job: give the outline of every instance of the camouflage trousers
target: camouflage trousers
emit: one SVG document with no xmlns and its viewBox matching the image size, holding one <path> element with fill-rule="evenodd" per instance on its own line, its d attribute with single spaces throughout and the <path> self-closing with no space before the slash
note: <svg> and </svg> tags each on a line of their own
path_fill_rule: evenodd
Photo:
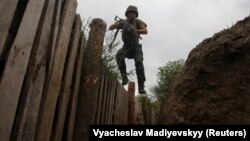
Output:
<svg viewBox="0 0 250 141">
<path fill-rule="evenodd" d="M 134 59 L 135 63 L 136 71 L 137 76 L 138 84 L 144 85 L 145 79 L 146 81 L 145 75 L 143 61 L 143 55 L 142 48 L 141 44 L 139 45 L 123 45 L 123 47 L 117 51 L 116 58 L 117 64 L 121 74 L 123 77 L 128 75 L 127 74 L 126 67 L 125 58 L 132 59 Z"/>
</svg>

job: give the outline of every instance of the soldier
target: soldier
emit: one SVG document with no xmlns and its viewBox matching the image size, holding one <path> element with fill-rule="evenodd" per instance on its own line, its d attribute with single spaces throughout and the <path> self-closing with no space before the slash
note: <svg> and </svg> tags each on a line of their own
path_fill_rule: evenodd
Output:
<svg viewBox="0 0 250 141">
<path fill-rule="evenodd" d="M 125 58 L 131 59 L 135 59 L 135 64 L 138 83 L 139 91 L 140 94 L 145 94 L 146 92 L 144 89 L 144 83 L 146 79 L 145 77 L 143 61 L 143 53 L 141 44 L 139 44 L 139 40 L 140 36 L 137 35 L 143 34 L 147 34 L 147 25 L 142 20 L 138 19 L 137 20 L 138 15 L 138 11 L 136 6 L 130 5 L 126 10 L 125 15 L 127 19 L 125 21 L 133 27 L 134 31 L 133 31 L 125 26 L 123 22 L 118 21 L 113 24 L 109 27 L 109 30 L 118 29 L 122 29 L 122 39 L 124 43 L 122 48 L 117 51 L 116 58 L 117 64 L 121 74 L 122 78 L 122 85 L 127 85 L 129 80 L 128 79 L 126 69 Z"/>
</svg>

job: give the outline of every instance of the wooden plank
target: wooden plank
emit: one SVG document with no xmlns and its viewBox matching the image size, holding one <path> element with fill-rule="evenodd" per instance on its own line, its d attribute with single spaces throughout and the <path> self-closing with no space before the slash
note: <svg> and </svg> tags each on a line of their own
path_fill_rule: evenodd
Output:
<svg viewBox="0 0 250 141">
<path fill-rule="evenodd" d="M 124 97 L 124 102 L 126 106 L 126 108 L 124 108 L 126 116 L 124 116 L 125 120 L 124 119 L 124 124 L 128 124 L 128 93 L 124 88 L 125 96 L 124 94 L 125 99 Z"/>
<path fill-rule="evenodd" d="M 76 6 L 77 8 L 77 2 L 74 0 L 67 0 L 65 4 L 65 6 L 63 10 L 63 14 L 61 19 L 60 24 L 56 46 L 55 55 L 49 83 L 48 88 L 47 95 L 43 103 L 43 107 L 41 107 L 40 112 L 39 123 L 40 123 L 37 129 L 36 138 L 36 140 L 41 141 L 49 141 L 51 135 L 52 127 L 57 100 L 59 94 L 61 83 L 64 66 L 67 51 L 68 47 L 71 30 L 75 16 Z"/>
<path fill-rule="evenodd" d="M 112 107 L 112 122 L 111 120 L 112 124 L 114 123 L 115 111 L 115 105 L 116 107 L 115 103 L 116 105 L 115 101 L 117 93 L 117 90 L 118 82 L 116 79 L 114 89 L 114 94 L 112 100 L 113 101 L 112 104 L 113 102 Z"/>
<path fill-rule="evenodd" d="M 82 31 L 81 40 L 80 51 L 80 55 L 78 61 L 76 75 L 75 83 L 73 91 L 73 96 L 71 108 L 69 118 L 69 124 L 68 128 L 67 139 L 65 140 L 69 141 L 73 141 L 73 136 L 74 128 L 76 113 L 78 97 L 80 84 L 81 72 L 82 69 L 83 55 L 85 41 L 85 37 Z"/>
<path fill-rule="evenodd" d="M 96 113 L 94 115 L 96 116 L 92 116 L 92 120 L 91 120 L 93 125 L 94 124 L 95 124 L 97 109 L 98 111 L 98 101 L 100 94 L 99 90 L 100 92 L 100 86 L 101 88 L 100 82 L 102 77 L 99 77 L 98 81 L 96 82 L 98 82 L 95 89 L 96 89 L 96 92 L 97 96 L 95 102 L 97 103 L 94 103 L 95 107 L 93 111 L 93 113 Z"/>
<path fill-rule="evenodd" d="M 93 117 L 93 124 L 96 124 L 97 116 L 98 112 L 98 108 L 100 101 L 100 96 L 101 96 L 100 92 L 102 85 L 101 87 L 102 83 L 101 85 L 102 80 L 102 76 L 100 76 L 98 80 L 97 85 L 98 86 L 96 91 L 97 95 L 96 100 L 96 106 L 95 111 L 92 112 L 96 115 L 94 116 Z"/>
<path fill-rule="evenodd" d="M 0 103 L 0 112 L 5 114 L 0 115 L 0 138 L 4 140 L 9 140 L 13 123 L 18 102 L 20 95 L 22 85 L 27 67 L 32 47 L 40 18 L 45 0 L 30 0 L 28 4 L 25 12 L 15 40 L 12 46 L 9 57 L 7 61 L 7 64 L 3 73 L 2 79 L 0 83 L 1 96 Z"/>
<path fill-rule="evenodd" d="M 50 76 L 52 68 L 54 57 L 54 51 L 55 51 L 58 32 L 60 19 L 61 15 L 62 3 L 63 3 L 62 1 L 64 0 L 57 0 L 57 6 L 56 4 L 57 8 L 56 6 L 54 16 L 53 20 L 54 18 L 53 24 L 51 42 L 51 47 L 49 48 L 48 55 L 49 55 L 48 58 L 49 70 L 48 68 L 49 72 L 48 70 L 49 74 L 48 75 Z"/>
<path fill-rule="evenodd" d="M 108 80 L 106 76 L 104 78 L 104 84 L 103 89 L 101 93 L 102 97 L 101 99 L 101 103 L 100 106 L 101 104 L 100 111 L 98 116 L 99 122 L 100 124 L 104 124 L 104 119 L 103 115 L 105 110 L 104 108 L 105 102 L 107 87 L 108 83 Z"/>
<path fill-rule="evenodd" d="M 98 124 L 100 124 L 100 117 L 102 105 L 103 96 L 103 92 L 105 84 L 104 85 L 105 81 L 105 79 L 102 75 L 101 80 L 99 83 L 101 83 L 98 85 L 100 85 L 98 94 L 97 103 L 97 107 L 96 111 L 95 122 L 93 123 Z"/>
<path fill-rule="evenodd" d="M 73 41 L 70 52 L 69 59 L 69 60 L 66 67 L 65 80 L 63 85 L 62 86 L 63 89 L 61 94 L 59 98 L 60 98 L 60 102 L 58 106 L 58 113 L 56 123 L 55 131 L 55 135 L 53 139 L 52 140 L 58 141 L 62 140 L 62 135 L 64 127 L 64 123 L 65 123 L 67 109 L 70 96 L 70 88 L 72 81 L 73 74 L 76 56 L 77 54 L 77 50 L 79 42 L 81 30 L 81 26 L 82 26 L 80 15 L 76 15 L 74 33 Z"/>
<path fill-rule="evenodd" d="M 115 81 L 114 92 L 112 99 L 112 116 L 111 123 L 114 124 L 115 115 L 116 101 L 117 89 L 118 83 L 119 82 Z"/>
<path fill-rule="evenodd" d="M 118 123 L 116 122 L 117 116 L 117 99 L 119 91 L 118 86 L 120 85 L 117 85 L 116 90 L 116 94 L 114 98 L 114 113 L 113 120 L 113 124 L 114 124 Z"/>
<path fill-rule="evenodd" d="M 121 103 L 119 103 L 120 101 L 121 94 L 122 90 L 121 87 L 123 87 L 119 84 L 117 88 L 116 102 L 115 106 L 116 104 L 115 108 L 116 106 L 115 111 L 115 124 L 119 124 L 120 122 L 120 112 L 121 108 L 120 110 L 121 106 L 120 108 Z"/>
<path fill-rule="evenodd" d="M 1 11 L 2 6 L 5 2 L 7 0 L 1 0 L 0 3 L 0 9 Z"/>
<path fill-rule="evenodd" d="M 113 87 L 112 81 L 113 83 L 112 79 L 108 78 L 110 79 L 109 89 L 108 93 L 107 97 L 108 95 L 107 100 L 107 109 L 106 120 L 106 124 L 110 124 L 110 122 L 108 121 L 110 121 L 109 117 L 111 112 L 111 103 L 112 89 L 113 88 L 112 85 Z"/>
<path fill-rule="evenodd" d="M 112 120 L 113 122 L 112 118 L 113 120 L 114 108 L 114 98 L 116 93 L 115 89 L 116 91 L 116 80 L 113 80 L 112 83 L 113 83 L 112 88 L 111 96 L 110 107 L 109 122 L 111 125 L 113 123 Z"/>
<path fill-rule="evenodd" d="M 124 102 L 126 106 L 126 110 L 124 107 L 125 112 L 127 116 L 123 117 L 125 118 L 124 124 L 128 124 L 128 93 L 124 88 L 125 93 L 124 98 L 125 96 L 125 101 Z"/>
<path fill-rule="evenodd" d="M 114 84 L 112 78 L 111 80 L 110 87 L 110 91 L 108 95 L 109 95 L 108 109 L 107 118 L 107 124 L 111 124 L 111 117 L 112 109 L 111 108 L 112 104 L 112 100 L 113 90 Z"/>
<path fill-rule="evenodd" d="M 5 44 L 8 34 L 11 24 L 18 2 L 18 0 L 1 0 L 0 5 L 0 60 L 2 60 L 4 51 L 5 49 Z"/>
<path fill-rule="evenodd" d="M 106 78 L 106 82 L 105 89 L 103 95 L 103 103 L 101 115 L 101 124 L 105 124 L 106 122 L 106 118 L 107 110 L 106 112 L 107 108 L 106 110 L 107 106 L 107 100 L 108 94 L 109 80 L 107 76 Z"/>
<path fill-rule="evenodd" d="M 110 98 L 111 84 L 111 80 L 112 79 L 108 78 L 109 82 L 107 89 L 106 98 L 105 111 L 105 115 L 104 113 L 105 121 L 104 119 L 106 125 L 107 123 L 108 125 L 108 118 L 109 110 Z"/>
<path fill-rule="evenodd" d="M 112 88 L 113 84 L 112 81 L 113 83 L 112 79 L 109 78 L 110 80 L 109 90 L 108 95 L 108 99 L 107 112 L 107 116 L 106 114 L 107 118 L 107 124 L 110 124 L 110 118 L 111 108 L 111 104 L 112 90 L 113 86 Z"/>
<path fill-rule="evenodd" d="M 127 119 L 128 115 L 128 96 L 127 92 L 124 88 L 120 83 L 117 83 L 116 90 L 116 95 L 115 95 L 113 100 L 114 102 L 113 108 L 114 112 L 112 118 L 112 123 L 115 124 L 127 124 L 128 122 L 127 123 L 128 117 Z"/>
<path fill-rule="evenodd" d="M 126 109 L 126 105 L 124 103 L 125 98 L 124 100 L 124 94 L 125 94 L 123 89 L 122 88 L 124 87 L 121 87 L 121 91 L 119 101 L 120 113 L 119 111 L 120 116 L 119 114 L 120 119 L 120 123 L 118 124 L 124 124 L 124 118 L 127 116 L 125 112 L 124 113 L 124 109 Z M 122 107 L 123 105 L 123 109 Z"/>
<path fill-rule="evenodd" d="M 23 129 L 21 129 L 23 126 L 23 119 L 26 117 L 28 109 L 27 109 L 26 105 L 26 101 L 28 102 L 30 97 L 28 95 L 28 90 L 29 92 L 28 86 L 33 78 L 31 78 L 31 75 L 26 75 L 25 80 L 22 87 L 22 91 L 19 99 L 18 106 L 16 112 L 14 123 L 12 128 L 11 139 L 12 140 L 17 140 L 19 131 Z M 20 25 L 22 21 L 23 16 L 25 12 L 28 1 L 19 2 L 21 1 L 19 1 L 15 10 L 15 12 L 9 31 L 8 36 L 6 40 L 5 47 L 6 45 L 6 50 L 4 50 L 4 57 L 2 61 L 8 59 L 8 53 L 10 50 L 18 31 Z M 34 55 L 32 55 L 37 49 L 37 42 L 39 42 L 41 34 L 41 22 L 42 18 L 41 18 L 39 23 L 31 53 L 31 54 L 29 61 L 29 68 L 26 73 L 26 74 L 30 74 L 32 70 L 34 62 L 35 58 L 33 57 L 32 59 L 32 56 L 36 56 Z M 30 66 L 31 64 L 32 61 L 32 67 Z M 46 7 L 45 4 L 44 7 Z"/>
<path fill-rule="evenodd" d="M 121 111 L 121 107 L 122 103 L 120 103 L 120 101 L 122 93 L 122 87 L 123 86 L 119 85 L 119 92 L 117 96 L 117 124 L 120 124 L 121 122 L 121 113 L 120 115 Z"/>
<path fill-rule="evenodd" d="M 115 102 L 114 104 L 114 100 L 116 93 L 116 82 L 117 81 L 113 80 L 113 84 L 112 91 L 111 99 L 110 104 L 111 102 L 111 108 L 110 106 L 111 111 L 109 117 L 110 115 L 110 121 L 109 121 L 111 125 L 113 122 L 114 108 Z"/>
<path fill-rule="evenodd" d="M 25 109 L 22 116 L 22 119 L 19 131 L 17 140 L 25 140 L 30 141 L 34 140 L 35 136 L 35 132 L 38 116 L 42 93 L 45 80 L 46 72 L 46 68 L 47 54 L 49 46 L 49 38 L 51 34 L 51 31 L 55 4 L 55 0 L 47 0 L 45 3 L 42 16 L 39 25 L 34 45 L 32 51 L 30 59 L 29 66 L 27 73 L 25 85 L 23 86 L 23 90 L 22 95 L 27 95 L 27 101 L 26 99 Z"/>
<path fill-rule="evenodd" d="M 127 123 L 128 115 L 128 101 L 127 92 L 122 86 L 121 90 L 119 102 L 119 107 L 124 107 L 122 108 L 121 109 L 119 114 L 120 114 L 119 124 L 127 124 L 128 122 Z"/>
</svg>

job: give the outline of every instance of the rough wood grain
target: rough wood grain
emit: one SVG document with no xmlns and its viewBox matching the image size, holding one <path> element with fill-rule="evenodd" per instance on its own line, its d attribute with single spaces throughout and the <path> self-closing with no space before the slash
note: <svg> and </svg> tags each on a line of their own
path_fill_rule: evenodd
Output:
<svg viewBox="0 0 250 141">
<path fill-rule="evenodd" d="M 62 139 L 62 135 L 64 127 L 64 123 L 65 123 L 67 109 L 70 96 L 71 89 L 70 87 L 72 83 L 73 74 L 76 57 L 77 53 L 81 30 L 81 26 L 82 26 L 80 15 L 77 15 L 75 19 L 75 25 L 73 39 L 72 45 L 70 47 L 70 52 L 68 62 L 66 67 L 65 80 L 63 85 L 62 83 L 62 92 L 59 97 L 60 101 L 58 105 L 58 113 L 56 122 L 55 133 L 54 138 L 51 140 L 57 141 L 61 141 Z"/>
<path fill-rule="evenodd" d="M 47 57 L 49 46 L 52 28 L 52 24 L 53 20 L 54 10 L 56 6 L 56 0 L 46 0 L 44 7 L 42 16 L 39 25 L 34 45 L 32 51 L 29 63 L 29 67 L 27 71 L 27 74 L 22 93 L 23 95 L 27 95 L 25 106 L 25 109 L 22 116 L 22 119 L 19 131 L 17 140 L 20 141 L 24 140 L 27 141 L 33 141 L 35 138 L 35 133 L 37 122 L 39 110 L 39 106 L 40 106 L 43 89 L 45 81 L 46 73 L 46 67 Z M 19 103 L 19 107 L 20 109 L 20 105 Z"/>
<path fill-rule="evenodd" d="M 54 16 L 53 26 L 52 35 L 50 42 L 51 42 L 51 45 L 48 52 L 48 66 L 49 64 L 48 73 L 49 73 L 48 76 L 50 76 L 53 63 L 54 57 L 54 52 L 56 47 L 56 43 L 58 35 L 59 24 L 61 16 L 61 13 L 63 0 L 57 0 L 57 4 L 55 9 Z"/>
<path fill-rule="evenodd" d="M 128 87 L 128 124 L 135 124 L 135 83 L 133 82 L 129 82 Z"/>
<path fill-rule="evenodd" d="M 5 44 L 8 34 L 15 11 L 18 3 L 18 0 L 1 0 L 0 3 L 0 60 L 2 59 L 5 48 Z"/>
<path fill-rule="evenodd" d="M 67 0 L 65 4 L 65 6 L 63 10 L 63 14 L 61 19 L 60 24 L 56 46 L 53 67 L 52 67 L 50 79 L 48 87 L 47 95 L 45 98 L 43 105 L 40 110 L 41 110 L 39 117 L 39 126 L 37 129 L 36 136 L 36 140 L 41 141 L 49 141 L 51 136 L 52 127 L 55 111 L 57 101 L 59 94 L 61 83 L 64 66 L 70 35 L 73 23 L 75 17 L 75 13 L 77 5 L 77 2 L 74 0 Z"/>
<path fill-rule="evenodd" d="M 25 12 L 20 26 L 15 40 L 11 48 L 10 54 L 0 83 L 1 96 L 0 103 L 0 112 L 5 114 L 0 114 L 0 138 L 3 140 L 9 140 L 14 119 L 21 90 L 29 59 L 34 40 L 36 32 L 42 11 L 44 4 L 45 0 L 30 0 L 28 4 Z"/>
<path fill-rule="evenodd" d="M 76 75 L 75 83 L 74 88 L 72 94 L 73 92 L 72 104 L 70 108 L 69 123 L 67 135 L 67 139 L 65 140 L 70 141 L 74 140 L 73 139 L 73 136 L 75 121 L 77 105 L 78 98 L 79 92 L 80 82 L 82 66 L 83 59 L 83 55 L 85 42 L 85 38 L 83 33 L 82 33 L 80 49 L 80 55 L 78 59 Z"/>
<path fill-rule="evenodd" d="M 96 111 L 95 122 L 93 123 L 97 124 L 100 124 L 100 119 L 102 106 L 103 96 L 103 92 L 105 84 L 105 79 L 106 81 L 105 77 L 101 77 L 101 81 L 100 79 L 99 84 L 100 82 L 99 86 L 100 84 L 99 91 L 97 101 L 97 106 Z"/>
<path fill-rule="evenodd" d="M 92 111 L 96 111 L 97 90 L 97 88 L 96 90 L 98 80 L 100 79 L 99 74 L 100 67 L 100 63 L 102 52 L 104 37 L 106 29 L 106 23 L 101 19 L 93 19 L 90 25 L 91 29 L 89 35 L 89 39 L 87 45 L 86 52 L 88 52 L 84 58 L 88 60 L 86 67 L 83 68 L 83 75 L 84 81 L 81 92 L 79 96 L 77 111 L 76 124 L 74 139 L 76 141 L 80 140 L 83 141 L 88 141 L 88 125 L 94 122 L 93 120 L 96 114 Z"/>
</svg>

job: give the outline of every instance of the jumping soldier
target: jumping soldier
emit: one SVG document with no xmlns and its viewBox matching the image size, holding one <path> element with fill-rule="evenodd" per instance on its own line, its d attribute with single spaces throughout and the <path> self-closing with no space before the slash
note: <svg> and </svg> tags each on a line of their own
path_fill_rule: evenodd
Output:
<svg viewBox="0 0 250 141">
<path fill-rule="evenodd" d="M 129 80 L 128 79 L 126 69 L 125 58 L 132 59 L 134 59 L 135 63 L 136 71 L 137 76 L 139 93 L 141 94 L 145 94 L 146 92 L 144 89 L 144 82 L 146 81 L 143 62 L 143 55 L 142 46 L 139 42 L 140 36 L 140 34 L 147 34 L 147 27 L 146 23 L 139 19 L 137 19 L 138 15 L 138 11 L 136 6 L 130 5 L 126 10 L 125 15 L 127 19 L 123 20 L 117 21 L 109 27 L 109 30 L 118 29 L 116 30 L 122 29 L 122 39 L 124 43 L 122 48 L 117 51 L 116 58 L 117 64 L 121 74 L 122 78 L 122 85 L 127 85 Z"/>
</svg>

